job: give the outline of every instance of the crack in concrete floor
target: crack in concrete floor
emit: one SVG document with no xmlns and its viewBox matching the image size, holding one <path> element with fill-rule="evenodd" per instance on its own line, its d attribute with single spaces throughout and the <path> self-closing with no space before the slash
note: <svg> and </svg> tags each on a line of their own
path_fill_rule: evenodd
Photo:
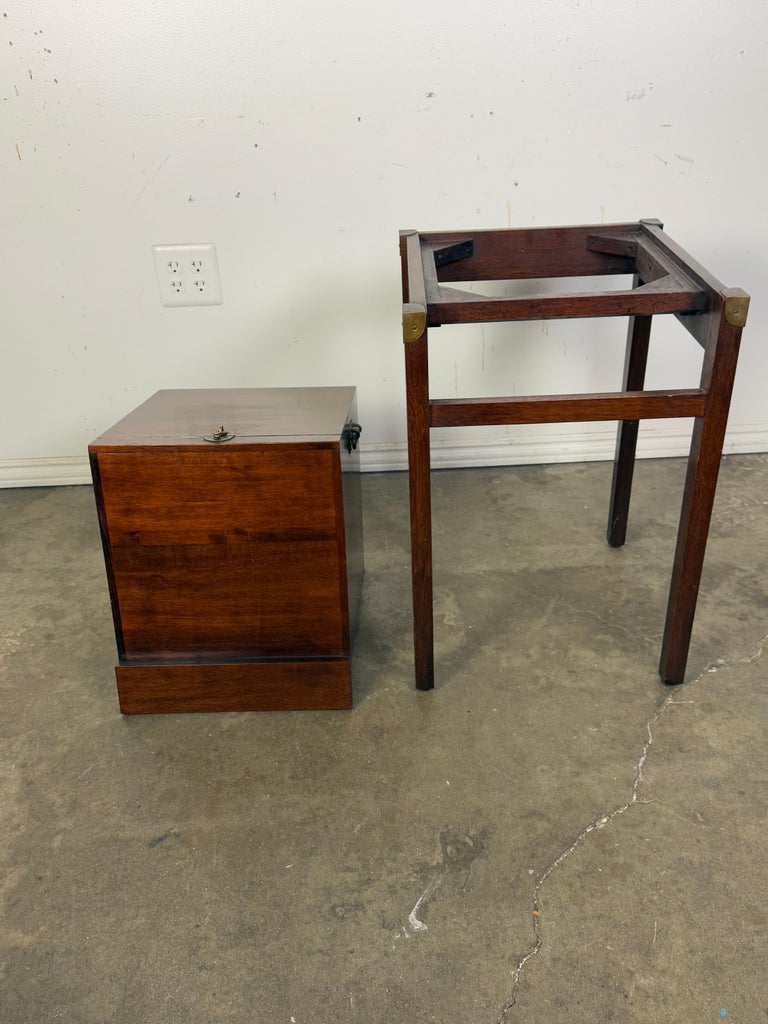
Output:
<svg viewBox="0 0 768 1024">
<path fill-rule="evenodd" d="M 662 632 L 650 635 L 640 634 L 614 620 L 612 620 L 589 608 L 581 608 L 569 603 L 562 605 L 573 613 L 579 615 L 588 615 L 598 620 L 599 622 L 613 630 L 618 629 L 633 640 L 640 641 L 656 646 L 663 636 Z"/>
<path fill-rule="evenodd" d="M 642 747 L 640 756 L 634 767 L 634 776 L 631 795 L 628 801 L 590 822 L 560 854 L 555 858 L 538 878 L 532 893 L 532 912 L 534 940 L 520 959 L 512 974 L 512 989 L 510 997 L 502 1008 L 497 1024 L 506 1024 L 508 1016 L 516 1004 L 521 978 L 527 964 L 537 956 L 542 949 L 544 942 L 541 929 L 539 902 L 540 893 L 548 880 L 567 859 L 580 847 L 590 835 L 603 829 L 612 821 L 637 804 L 645 804 L 652 801 L 639 799 L 639 788 L 643 780 L 643 770 L 654 741 L 653 728 L 668 708 L 677 705 L 690 705 L 694 700 L 676 700 L 671 693 L 659 705 L 645 724 L 647 737 Z M 719 658 L 707 665 L 697 677 L 685 686 L 685 690 L 698 684 L 704 676 L 738 664 L 752 664 L 763 655 L 768 638 L 766 633 L 749 655 L 729 659 Z"/>
</svg>

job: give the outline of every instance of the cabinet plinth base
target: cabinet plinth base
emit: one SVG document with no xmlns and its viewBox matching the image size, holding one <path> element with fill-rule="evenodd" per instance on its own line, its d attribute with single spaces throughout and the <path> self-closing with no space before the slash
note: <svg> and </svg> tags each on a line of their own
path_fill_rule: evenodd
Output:
<svg viewBox="0 0 768 1024">
<path fill-rule="evenodd" d="M 312 661 L 164 664 L 119 664 L 115 669 L 121 713 L 126 714 L 301 710 L 344 710 L 352 707 L 351 675 L 349 659 Z"/>
</svg>

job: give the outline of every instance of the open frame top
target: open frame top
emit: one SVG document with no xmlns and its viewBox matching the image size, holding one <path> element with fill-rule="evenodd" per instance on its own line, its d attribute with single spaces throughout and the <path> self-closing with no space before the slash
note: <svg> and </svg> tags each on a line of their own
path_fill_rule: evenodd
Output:
<svg viewBox="0 0 768 1024">
<path fill-rule="evenodd" d="M 728 289 L 664 234 L 659 220 L 644 220 L 633 223 L 590 226 L 444 232 L 403 232 L 408 277 L 403 283 L 409 314 L 425 314 L 425 326 L 466 323 L 661 314 L 677 314 L 702 344 L 695 317 L 710 310 L 720 295 L 735 326 L 745 326 L 748 297 L 739 289 Z M 607 275 L 631 275 L 635 286 L 626 289 L 558 294 L 540 294 L 512 297 L 492 297 L 455 287 L 454 283 L 555 278 L 596 277 Z M 408 324 L 411 336 L 417 332 Z"/>
</svg>

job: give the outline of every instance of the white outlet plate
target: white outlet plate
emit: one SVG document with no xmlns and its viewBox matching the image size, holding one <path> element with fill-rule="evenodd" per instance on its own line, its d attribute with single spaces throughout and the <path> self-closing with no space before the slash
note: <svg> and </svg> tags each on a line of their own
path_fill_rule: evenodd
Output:
<svg viewBox="0 0 768 1024">
<path fill-rule="evenodd" d="M 215 245 L 211 243 L 152 245 L 152 253 L 162 305 L 170 307 L 216 305 L 224 303 Z"/>
</svg>

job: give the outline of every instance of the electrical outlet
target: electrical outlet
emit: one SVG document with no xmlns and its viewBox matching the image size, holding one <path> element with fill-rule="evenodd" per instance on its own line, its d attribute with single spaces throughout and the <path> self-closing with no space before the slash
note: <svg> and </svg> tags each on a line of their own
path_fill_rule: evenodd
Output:
<svg viewBox="0 0 768 1024">
<path fill-rule="evenodd" d="M 177 245 L 152 245 L 153 260 L 162 304 L 169 307 L 215 305 L 224 303 L 215 247 L 212 243 Z"/>
</svg>

